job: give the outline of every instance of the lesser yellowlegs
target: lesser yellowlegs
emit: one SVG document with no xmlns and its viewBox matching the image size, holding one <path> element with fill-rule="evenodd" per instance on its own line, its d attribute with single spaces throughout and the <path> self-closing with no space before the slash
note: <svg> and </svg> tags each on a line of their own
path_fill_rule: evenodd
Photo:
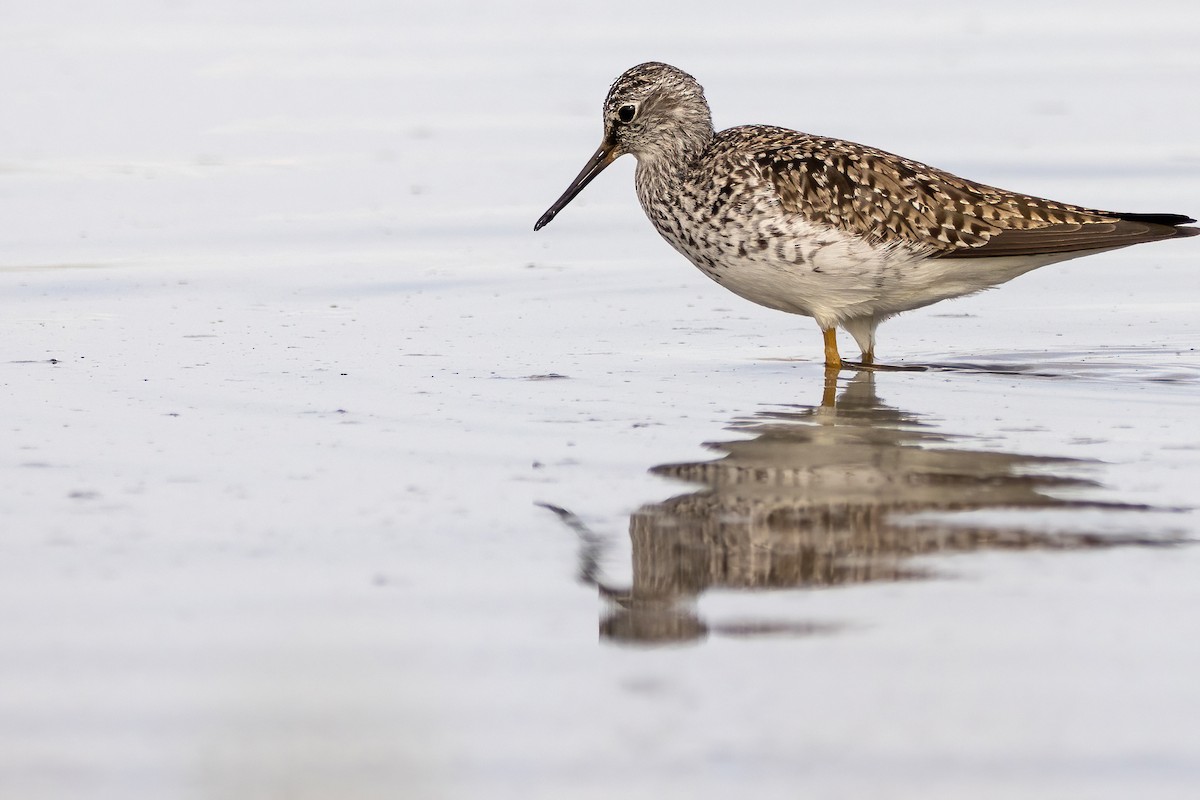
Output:
<svg viewBox="0 0 1200 800">
<path fill-rule="evenodd" d="M 715 133 L 702 87 L 692 76 L 668 64 L 651 62 L 628 69 L 612 86 L 603 105 L 603 143 L 567 189 L 534 226 L 540 230 L 613 160 L 627 153 L 637 158 L 636 192 L 643 209 L 663 238 L 707 275 L 740 296 L 766 307 L 813 317 L 823 332 L 827 367 L 840 366 L 835 329 L 842 326 L 860 345 L 863 363 L 873 363 L 876 326 L 897 313 L 993 287 L 1039 266 L 1140 243 L 1200 233 L 1200 229 L 1178 226 L 1196 221 L 1184 215 L 1119 213 L 1073 206 L 983 185 L 890 153 L 850 142 L 764 125 L 739 126 Z"/>
</svg>

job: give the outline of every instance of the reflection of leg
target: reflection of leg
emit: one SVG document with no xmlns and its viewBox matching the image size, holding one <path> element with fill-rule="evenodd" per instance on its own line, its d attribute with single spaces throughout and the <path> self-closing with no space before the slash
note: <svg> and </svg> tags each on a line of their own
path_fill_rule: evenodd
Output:
<svg viewBox="0 0 1200 800">
<path fill-rule="evenodd" d="M 826 366 L 824 376 L 824 388 L 821 402 L 821 406 L 825 408 L 833 408 L 836 404 L 837 380 L 839 373 L 838 368 Z"/>
<path fill-rule="evenodd" d="M 836 327 L 830 327 L 823 330 L 825 358 L 825 364 L 827 369 L 839 369 L 842 363 L 838 350 L 836 336 Z"/>
<path fill-rule="evenodd" d="M 838 401 L 839 408 L 871 411 L 871 418 L 875 418 L 882 410 L 892 411 L 880 401 L 875 389 L 876 378 L 874 369 L 861 369 L 856 371 L 852 378 L 845 385 L 845 389 Z"/>
</svg>

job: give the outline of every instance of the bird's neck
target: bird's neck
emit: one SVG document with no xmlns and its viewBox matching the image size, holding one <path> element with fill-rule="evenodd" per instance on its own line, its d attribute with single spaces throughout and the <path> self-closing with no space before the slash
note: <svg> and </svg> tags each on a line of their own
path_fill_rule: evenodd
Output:
<svg viewBox="0 0 1200 800">
<path fill-rule="evenodd" d="M 687 180 L 689 174 L 713 140 L 714 134 L 711 122 L 705 120 L 692 125 L 679 127 L 673 130 L 671 136 L 656 140 L 652 145 L 635 154 L 637 158 L 636 182 L 639 196 L 653 196 L 660 197 L 677 194 L 679 189 Z"/>
</svg>

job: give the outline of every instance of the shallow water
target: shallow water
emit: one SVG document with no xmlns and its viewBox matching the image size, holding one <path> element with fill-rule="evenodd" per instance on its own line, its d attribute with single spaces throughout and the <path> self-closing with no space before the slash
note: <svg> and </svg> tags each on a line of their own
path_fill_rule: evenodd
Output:
<svg viewBox="0 0 1200 800">
<path fill-rule="evenodd" d="M 1200 113 L 1178 90 L 1200 78 L 1199 21 L 1183 3 L 1135 18 L 1106 3 L 1085 21 L 1038 3 L 919 19 L 882 3 L 844 13 L 765 6 L 788 26 L 618 5 L 580 25 L 575 11 L 547 4 L 420 9 L 394 4 L 169 8 L 146 2 L 113 14 L 88 7 L 14 11 L 0 34 L 0 81 L 12 123 L 0 129 L 0 376 L 0 476 L 0 794 L 6 797 L 721 797 L 748 792 L 761 797 L 1191 797 L 1200 778 L 1197 503 L 1200 309 L 1194 240 L 1127 250 L 1043 269 L 996 291 L 907 314 L 880 328 L 879 356 L 893 369 L 825 376 L 816 326 L 727 296 L 662 244 L 641 216 L 620 162 L 538 235 L 531 226 L 596 146 L 601 95 L 622 68 L 651 57 L 675 62 L 704 81 L 720 125 L 764 120 L 865 141 L 1000 185 L 1102 207 L 1197 213 Z"/>
</svg>

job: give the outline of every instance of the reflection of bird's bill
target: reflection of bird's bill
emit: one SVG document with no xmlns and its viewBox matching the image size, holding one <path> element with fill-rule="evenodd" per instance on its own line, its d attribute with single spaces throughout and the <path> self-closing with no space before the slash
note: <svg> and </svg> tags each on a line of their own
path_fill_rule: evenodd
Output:
<svg viewBox="0 0 1200 800">
<path fill-rule="evenodd" d="M 556 200 L 535 225 L 535 231 L 540 229 L 546 225 L 598 175 L 621 154 L 613 142 L 605 141 L 596 151 L 560 198 Z"/>
</svg>

